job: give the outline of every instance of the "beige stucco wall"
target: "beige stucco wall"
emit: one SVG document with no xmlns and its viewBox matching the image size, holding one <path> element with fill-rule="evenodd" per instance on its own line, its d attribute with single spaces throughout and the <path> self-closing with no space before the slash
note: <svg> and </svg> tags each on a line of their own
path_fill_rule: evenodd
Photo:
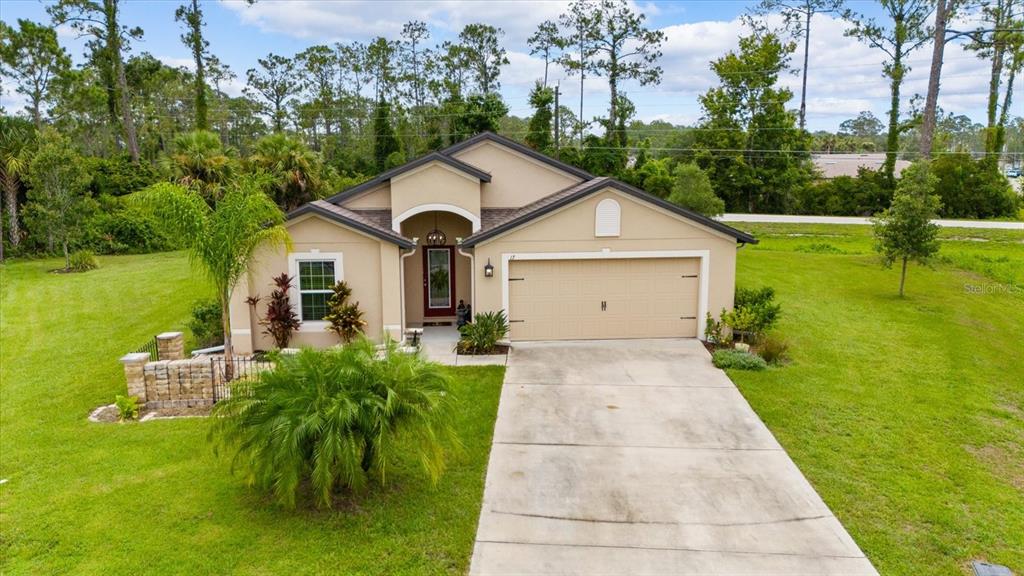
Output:
<svg viewBox="0 0 1024 576">
<path fill-rule="evenodd" d="M 716 318 L 722 308 L 732 309 L 735 284 L 736 243 L 734 239 L 624 194 L 607 189 L 543 217 L 521 228 L 475 247 L 476 312 L 499 310 L 502 306 L 502 255 L 508 253 L 560 252 L 634 251 L 709 250 L 708 310 Z M 613 198 L 619 202 L 621 209 L 620 237 L 594 237 L 595 207 L 603 198 Z M 494 277 L 485 278 L 483 268 L 489 257 L 495 268 Z"/>
<path fill-rule="evenodd" d="M 434 228 L 435 222 L 434 218 L 435 212 L 427 212 L 412 217 L 402 223 L 402 234 L 408 238 L 418 238 L 416 253 L 404 259 L 406 322 L 409 326 L 421 324 L 424 318 L 423 268 L 423 243 L 427 234 Z M 471 223 L 458 215 L 446 212 L 436 212 L 438 228 L 446 234 L 448 243 L 454 245 L 457 238 L 465 238 L 471 234 Z M 454 303 L 463 298 L 467 304 L 471 304 L 471 283 L 469 258 L 462 256 L 456 250 L 455 255 L 455 287 Z M 441 317 L 432 317 L 431 320 L 445 320 Z"/>
<path fill-rule="evenodd" d="M 440 162 L 433 162 L 391 179 L 391 206 L 393 218 L 399 218 L 406 210 L 425 204 L 446 204 L 459 207 L 480 218 L 480 181 L 473 177 L 463 174 Z"/>
<path fill-rule="evenodd" d="M 351 209 L 385 209 L 390 207 L 391 203 L 391 197 L 390 182 L 385 182 L 374 188 L 344 202 L 341 206 Z"/>
<path fill-rule="evenodd" d="M 315 215 L 310 215 L 288 222 L 287 227 L 292 239 L 292 253 L 307 253 L 316 250 L 323 254 L 342 253 L 341 270 L 337 272 L 340 279 L 344 279 L 353 290 L 352 298 L 358 301 L 367 323 L 366 334 L 373 339 L 382 339 L 385 325 L 394 338 L 401 335 L 401 311 L 399 285 L 399 250 L 397 246 L 360 233 Z M 253 349 L 266 350 L 273 348 L 273 339 L 262 333 L 263 327 L 258 324 L 250 306 L 245 303 L 246 296 L 254 295 L 262 298 L 256 309 L 256 316 L 263 317 L 272 287 L 272 277 L 284 272 L 293 273 L 289 269 L 288 254 L 284 248 L 260 250 L 246 278 L 233 294 L 231 308 L 232 330 L 235 335 L 236 352 L 245 353 Z M 325 329 L 304 325 L 293 337 L 291 346 L 298 347 L 305 346 L 326 347 L 338 343 L 337 335 Z M 298 296 L 293 295 L 292 306 L 299 306 Z"/>
<path fill-rule="evenodd" d="M 583 181 L 577 177 L 498 144 L 487 141 L 452 155 L 460 160 L 490 173 L 492 178 L 490 183 L 484 183 L 481 198 L 481 206 L 489 208 L 510 207 L 520 207 L 562 189 Z"/>
</svg>

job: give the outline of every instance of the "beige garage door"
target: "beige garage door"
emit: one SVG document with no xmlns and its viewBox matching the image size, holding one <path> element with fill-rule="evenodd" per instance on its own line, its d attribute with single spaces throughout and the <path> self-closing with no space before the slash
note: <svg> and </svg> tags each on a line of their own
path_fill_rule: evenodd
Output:
<svg viewBox="0 0 1024 576">
<path fill-rule="evenodd" d="M 699 258 L 648 258 L 639 259 L 550 260 L 511 261 L 509 277 L 509 315 L 512 340 L 545 340 L 686 337 L 697 337 L 697 317 L 699 290 Z"/>
</svg>

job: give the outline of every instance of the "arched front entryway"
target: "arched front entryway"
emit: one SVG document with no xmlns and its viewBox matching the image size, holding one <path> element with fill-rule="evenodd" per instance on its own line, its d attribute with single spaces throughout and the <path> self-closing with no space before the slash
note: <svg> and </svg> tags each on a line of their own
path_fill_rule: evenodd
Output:
<svg viewBox="0 0 1024 576">
<path fill-rule="evenodd" d="M 405 321 L 408 328 L 434 324 L 455 324 L 456 310 L 461 302 L 468 306 L 472 303 L 471 259 L 459 253 L 457 246 L 459 239 L 467 237 L 474 232 L 474 223 L 461 215 L 445 211 L 432 210 L 420 212 L 399 222 L 399 232 L 407 238 L 415 238 L 417 243 L 416 252 L 403 260 Z M 436 228 L 446 237 L 444 243 L 439 245 L 427 245 L 428 234 Z"/>
</svg>

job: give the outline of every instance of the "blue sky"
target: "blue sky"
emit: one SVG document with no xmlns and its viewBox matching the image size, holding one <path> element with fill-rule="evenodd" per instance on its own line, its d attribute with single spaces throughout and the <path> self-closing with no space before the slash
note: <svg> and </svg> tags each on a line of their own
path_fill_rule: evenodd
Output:
<svg viewBox="0 0 1024 576">
<path fill-rule="evenodd" d="M 530 112 L 526 99 L 530 86 L 543 74 L 543 62 L 530 56 L 525 40 L 542 20 L 555 18 L 567 6 L 565 2 L 521 0 L 517 1 L 401 1 L 261 0 L 252 6 L 235 0 L 203 2 L 211 50 L 240 77 L 269 51 L 289 56 L 314 44 L 367 39 L 380 35 L 397 38 L 403 23 L 414 18 L 428 22 L 434 43 L 453 38 L 466 23 L 483 22 L 503 28 L 510 61 L 502 74 L 502 91 L 512 113 L 523 117 Z M 636 8 L 646 14 L 651 27 L 661 29 L 668 35 L 660 63 L 665 72 L 661 86 L 625 85 L 626 93 L 637 104 L 638 116 L 644 120 L 663 119 L 677 123 L 693 123 L 701 117 L 696 97 L 715 83 L 707 64 L 734 47 L 743 30 L 739 17 L 751 2 L 735 1 L 637 2 Z M 809 128 L 835 130 L 840 122 L 862 110 L 871 110 L 881 118 L 887 109 L 888 89 L 881 75 L 882 53 L 843 36 L 844 23 L 835 17 L 818 16 L 813 23 L 808 106 Z M 190 66 L 189 52 L 180 42 L 181 26 L 173 20 L 178 1 L 127 0 L 122 11 L 122 23 L 143 28 L 146 36 L 132 46 L 134 52 L 148 52 L 172 65 Z M 982 121 L 987 84 L 987 63 L 964 51 L 958 44 L 948 47 L 940 107 Z M 19 18 L 48 22 L 44 3 L 33 0 L 5 0 L 0 6 L 0 19 L 11 24 Z M 905 102 L 926 88 L 930 47 L 915 53 L 910 60 L 913 67 L 904 88 Z M 603 78 L 586 81 L 584 92 L 586 118 L 602 114 L 607 106 L 607 91 Z M 60 41 L 76 59 L 81 59 L 83 44 L 70 29 L 60 29 Z M 578 79 L 561 78 L 565 102 L 579 102 Z M 877 13 L 878 7 L 871 1 L 854 1 L 849 4 L 861 12 Z M 20 107 L 19 98 L 5 90 L 3 103 L 8 110 Z M 786 76 L 782 81 L 798 92 L 799 76 Z M 243 82 L 237 80 L 228 90 L 239 94 Z M 1024 78 L 1015 89 L 1024 94 Z M 1016 106 L 1013 112 L 1024 113 L 1024 106 Z M 554 78 L 564 76 L 556 67 Z"/>
</svg>

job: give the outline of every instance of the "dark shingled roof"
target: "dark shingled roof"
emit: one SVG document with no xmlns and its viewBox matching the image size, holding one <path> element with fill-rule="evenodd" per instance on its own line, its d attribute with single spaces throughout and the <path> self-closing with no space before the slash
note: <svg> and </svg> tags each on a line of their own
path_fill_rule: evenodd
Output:
<svg viewBox="0 0 1024 576">
<path fill-rule="evenodd" d="M 481 208 L 481 229 L 464 240 L 462 246 L 469 247 L 510 230 L 599 190 L 610 187 L 718 231 L 729 235 L 744 243 L 758 243 L 755 237 L 710 218 L 672 204 L 635 187 L 607 177 L 596 177 L 583 170 L 542 154 L 518 142 L 491 132 L 484 132 L 438 152 L 430 153 L 326 199 L 310 202 L 289 213 L 289 219 L 308 213 L 316 213 L 374 236 L 406 248 L 413 248 L 413 241 L 391 230 L 392 213 L 390 209 L 352 210 L 340 207 L 340 203 L 369 190 L 401 174 L 433 161 L 441 162 L 485 182 L 490 182 L 490 174 L 451 155 L 485 141 L 491 141 L 585 180 L 519 208 Z"/>
<path fill-rule="evenodd" d="M 481 208 L 481 229 L 486 230 L 495 226 L 507 219 L 512 214 L 518 211 L 518 208 Z"/>
<path fill-rule="evenodd" d="M 639 189 L 617 180 L 606 177 L 599 177 L 567 188 L 540 199 L 509 214 L 504 220 L 497 222 L 489 228 L 483 229 L 463 240 L 462 246 L 471 247 L 483 241 L 494 237 L 602 189 L 609 188 L 625 193 L 708 227 L 731 236 L 741 242 L 754 244 L 758 242 L 755 237 L 710 218 L 668 202 Z"/>
<path fill-rule="evenodd" d="M 391 230 L 392 228 L 392 213 L 390 209 L 386 208 L 384 209 L 349 209 L 353 212 L 374 223 L 380 227 Z"/>
</svg>

